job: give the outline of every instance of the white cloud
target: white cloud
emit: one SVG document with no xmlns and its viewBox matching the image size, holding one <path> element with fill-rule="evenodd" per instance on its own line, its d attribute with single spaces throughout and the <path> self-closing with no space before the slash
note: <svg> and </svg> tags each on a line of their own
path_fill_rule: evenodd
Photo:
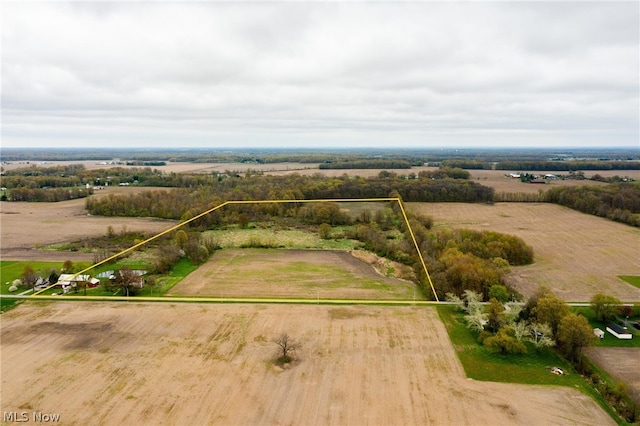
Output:
<svg viewBox="0 0 640 426">
<path fill-rule="evenodd" d="M 390 146 L 535 144 L 540 145 L 639 145 L 639 3 L 619 3 L 506 3 L 215 3 L 59 2 L 45 3 L 4 2 L 2 18 L 2 133 L 4 146 L 49 146 L 87 144 L 156 145 L 261 146 L 371 145 Z"/>
</svg>

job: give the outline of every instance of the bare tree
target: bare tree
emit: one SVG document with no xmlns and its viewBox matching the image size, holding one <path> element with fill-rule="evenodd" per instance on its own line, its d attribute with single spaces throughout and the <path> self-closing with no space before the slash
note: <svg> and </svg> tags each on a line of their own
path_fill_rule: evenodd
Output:
<svg viewBox="0 0 640 426">
<path fill-rule="evenodd" d="M 38 280 L 38 276 L 35 271 L 30 265 L 26 265 L 23 270 L 20 280 L 22 285 L 29 288 L 34 288 Z"/>
<path fill-rule="evenodd" d="M 119 270 L 115 271 L 113 281 L 111 285 L 115 288 L 122 289 L 124 295 L 128 296 L 135 294 L 137 290 L 141 289 L 143 285 L 143 282 L 139 274 L 138 274 L 130 268 L 125 266 Z"/>
<path fill-rule="evenodd" d="M 274 341 L 279 347 L 279 355 L 277 361 L 281 363 L 288 363 L 293 360 L 293 356 L 295 352 L 301 345 L 292 339 L 285 333 L 275 340 Z"/>
</svg>

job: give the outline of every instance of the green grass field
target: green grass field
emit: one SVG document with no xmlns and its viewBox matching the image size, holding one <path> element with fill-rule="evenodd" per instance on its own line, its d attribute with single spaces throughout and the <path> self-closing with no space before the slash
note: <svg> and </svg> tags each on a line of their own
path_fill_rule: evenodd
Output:
<svg viewBox="0 0 640 426">
<path fill-rule="evenodd" d="M 388 279 L 374 274 L 369 275 L 350 269 L 339 257 L 333 258 L 330 251 L 319 251 L 316 255 L 304 256 L 288 250 L 251 248 L 222 250 L 217 251 L 210 262 L 171 292 L 174 296 L 218 296 L 222 295 L 234 297 L 300 297 L 307 298 L 319 296 L 323 298 L 341 298 L 392 299 L 407 300 L 411 299 L 422 300 L 422 295 L 415 291 L 415 286 L 409 282 Z"/>
<path fill-rule="evenodd" d="M 635 276 L 621 275 L 617 277 L 628 283 L 638 288 L 640 288 L 640 276 Z"/>
<path fill-rule="evenodd" d="M 61 262 L 45 262 L 31 261 L 27 262 L 23 261 L 0 261 L 0 294 L 16 294 L 26 290 L 23 288 L 19 288 L 18 292 L 10 292 L 9 288 L 14 280 L 20 278 L 23 273 L 25 266 L 30 265 L 36 273 L 40 273 L 44 276 L 48 276 L 52 269 L 60 270 L 63 265 Z"/>
</svg>

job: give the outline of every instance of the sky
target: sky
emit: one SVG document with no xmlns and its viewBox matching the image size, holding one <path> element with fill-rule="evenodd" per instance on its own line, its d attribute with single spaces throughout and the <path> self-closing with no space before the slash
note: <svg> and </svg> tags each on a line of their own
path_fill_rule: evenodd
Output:
<svg viewBox="0 0 640 426">
<path fill-rule="evenodd" d="M 640 1 L 552 2 L 506 1 L 320 2 L 106 1 L 3 1 L 1 6 L 2 112 L 2 147 L 98 148 L 125 147 L 152 148 L 296 148 L 573 147 L 640 147 Z"/>
</svg>

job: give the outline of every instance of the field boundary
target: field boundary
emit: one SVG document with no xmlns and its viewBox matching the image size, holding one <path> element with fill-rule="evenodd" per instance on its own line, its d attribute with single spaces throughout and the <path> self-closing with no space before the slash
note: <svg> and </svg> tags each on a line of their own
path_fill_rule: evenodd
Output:
<svg viewBox="0 0 640 426">
<path fill-rule="evenodd" d="M 111 261 L 156 239 L 180 228 L 204 216 L 228 205 L 251 204 L 272 204 L 295 203 L 318 203 L 341 202 L 397 202 L 400 208 L 405 223 L 410 233 L 412 240 L 436 302 L 439 302 L 439 300 L 425 262 L 410 224 L 400 197 L 386 197 L 385 198 L 325 199 L 285 200 L 281 199 L 271 200 L 233 200 L 227 201 L 203 212 L 191 218 L 169 228 L 145 240 L 119 252 L 78 272 L 73 275 L 72 279 L 87 272 L 96 267 Z M 35 293 L 29 298 L 44 298 L 49 299 L 51 298 L 39 294 L 55 286 L 55 283 Z M 180 298 L 188 302 L 190 298 Z M 192 298 L 197 302 L 201 298 Z M 63 299 L 71 300 L 66 295 Z"/>
</svg>

